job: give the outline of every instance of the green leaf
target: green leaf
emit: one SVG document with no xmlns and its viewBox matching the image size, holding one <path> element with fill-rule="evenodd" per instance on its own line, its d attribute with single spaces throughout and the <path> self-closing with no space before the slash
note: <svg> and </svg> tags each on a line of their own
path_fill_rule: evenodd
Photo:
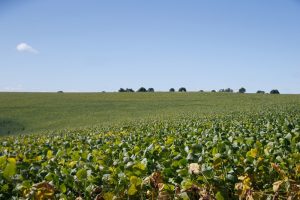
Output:
<svg viewBox="0 0 300 200">
<path fill-rule="evenodd" d="M 85 169 L 81 169 L 77 171 L 76 175 L 79 180 L 82 180 L 87 178 L 87 171 Z"/>
<path fill-rule="evenodd" d="M 135 153 L 138 153 L 140 150 L 141 149 L 137 146 L 136 145 L 133 149 L 134 154 Z"/>
<path fill-rule="evenodd" d="M 67 189 L 65 185 L 66 184 L 61 184 L 60 187 L 60 189 L 62 193 L 66 193 Z"/>
<path fill-rule="evenodd" d="M 188 162 L 188 160 L 184 158 L 180 160 L 179 159 L 180 166 L 186 166 Z"/>
<path fill-rule="evenodd" d="M 206 177 L 204 178 L 211 179 L 212 179 L 214 175 L 213 169 L 209 168 L 208 168 L 204 170 L 202 170 L 203 177 L 204 176 Z"/>
<path fill-rule="evenodd" d="M 184 179 L 186 180 L 183 180 L 181 184 L 182 188 L 182 189 L 186 190 L 191 188 L 194 184 L 192 180 L 188 179 Z"/>
<path fill-rule="evenodd" d="M 165 170 L 164 168 L 162 172 L 165 177 L 172 177 L 174 172 L 175 171 L 170 168 L 165 168 Z"/>
<path fill-rule="evenodd" d="M 54 174 L 50 172 L 43 178 L 48 181 L 52 181 L 53 179 Z"/>
<path fill-rule="evenodd" d="M 175 190 L 175 186 L 170 184 L 164 184 L 163 190 L 166 191 L 173 192 Z"/>
<path fill-rule="evenodd" d="M 0 169 L 4 169 L 6 165 L 6 161 L 7 157 L 5 156 L 1 156 L 0 159 Z"/>
<path fill-rule="evenodd" d="M 64 153 L 62 150 L 58 150 L 56 154 L 56 157 L 60 157 L 65 154 Z"/>
<path fill-rule="evenodd" d="M 224 198 L 221 193 L 220 191 L 218 192 L 217 192 L 216 196 L 216 200 L 224 200 Z"/>
<path fill-rule="evenodd" d="M 0 191 L 5 193 L 6 192 L 8 191 L 9 187 L 9 185 L 8 184 L 4 184 L 4 186 L 3 184 Z"/>
<path fill-rule="evenodd" d="M 212 154 L 213 156 L 219 152 L 217 147 L 214 147 L 212 150 Z"/>
</svg>

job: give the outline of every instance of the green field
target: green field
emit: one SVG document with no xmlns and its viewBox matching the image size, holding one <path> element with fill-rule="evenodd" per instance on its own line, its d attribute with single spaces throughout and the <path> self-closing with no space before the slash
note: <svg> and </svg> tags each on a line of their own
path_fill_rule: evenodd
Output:
<svg viewBox="0 0 300 200">
<path fill-rule="evenodd" d="M 0 102 L 1 130 L 3 135 L 0 139 L 0 199 L 35 199 L 39 200 L 54 199 L 66 200 L 70 199 L 121 200 L 125 199 L 192 200 L 206 199 L 211 200 L 261 200 L 268 199 L 273 200 L 300 199 L 300 95 L 273 95 L 214 93 L 65 93 L 0 93 Z"/>
<path fill-rule="evenodd" d="M 66 128 L 73 128 L 97 126 L 112 126 L 120 124 L 139 120 L 156 119 L 166 119 L 175 118 L 189 114 L 190 115 L 204 116 L 209 114 L 226 113 L 236 111 L 247 111 L 262 110 L 273 107 L 279 107 L 293 104 L 300 105 L 300 95 L 269 95 L 247 94 L 207 93 L 188 92 L 190 93 L 65 93 L 61 94 L 57 93 L 0 93 L 0 134 L 32 133 L 53 130 L 60 130 Z"/>
</svg>

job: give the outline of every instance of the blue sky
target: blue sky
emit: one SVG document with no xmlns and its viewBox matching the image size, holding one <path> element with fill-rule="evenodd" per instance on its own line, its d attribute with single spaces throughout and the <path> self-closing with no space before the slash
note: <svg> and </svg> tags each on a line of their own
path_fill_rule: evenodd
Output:
<svg viewBox="0 0 300 200">
<path fill-rule="evenodd" d="M 236 90 L 243 86 L 250 92 L 261 90 L 269 91 L 276 88 L 283 93 L 300 93 L 300 0 L 189 0 L 185 1 L 181 0 L 84 0 L 0 0 L 0 91 L 79 91 L 83 92 L 94 91 L 117 91 L 120 87 L 137 89 L 142 86 L 164 91 L 170 88 L 186 87 L 188 91 L 209 90 L 229 87 Z"/>
</svg>

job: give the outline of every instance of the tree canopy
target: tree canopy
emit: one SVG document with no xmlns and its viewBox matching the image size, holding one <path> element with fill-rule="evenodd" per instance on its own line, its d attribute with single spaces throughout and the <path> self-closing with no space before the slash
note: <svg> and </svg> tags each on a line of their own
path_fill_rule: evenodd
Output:
<svg viewBox="0 0 300 200">
<path fill-rule="evenodd" d="M 280 94 L 280 92 L 276 89 L 274 89 L 270 91 L 270 94 Z"/>
<path fill-rule="evenodd" d="M 243 87 L 242 86 L 239 90 L 239 93 L 245 93 L 246 91 L 247 90 Z"/>
<path fill-rule="evenodd" d="M 187 91 L 185 87 L 181 87 L 181 89 L 180 87 L 178 91 L 181 92 L 186 92 Z"/>
</svg>

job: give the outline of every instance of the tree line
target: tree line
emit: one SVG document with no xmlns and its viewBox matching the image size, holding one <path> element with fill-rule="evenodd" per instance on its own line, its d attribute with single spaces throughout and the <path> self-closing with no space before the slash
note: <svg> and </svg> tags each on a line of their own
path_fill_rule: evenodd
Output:
<svg viewBox="0 0 300 200">
<path fill-rule="evenodd" d="M 135 92 L 155 92 L 154 88 L 150 88 L 146 89 L 145 87 L 141 87 Z M 218 92 L 227 93 L 233 93 L 234 91 L 234 90 L 230 88 L 225 88 L 227 89 L 219 89 Z M 134 92 L 136 91 L 131 88 L 129 88 L 123 89 L 125 88 L 121 88 L 117 91 L 120 92 Z M 280 94 L 279 90 L 275 89 L 272 89 L 270 92 L 270 94 Z M 246 89 L 243 87 L 242 87 L 236 92 L 239 93 L 246 93 Z M 187 92 L 187 89 L 184 87 L 180 87 L 177 91 L 180 92 Z M 255 93 L 260 94 L 265 94 L 266 92 L 262 90 L 259 90 Z M 174 88 L 170 88 L 169 91 L 170 92 L 176 92 L 176 90 Z M 212 90 L 209 92 L 217 92 L 216 90 Z M 204 90 L 200 90 L 199 92 L 204 92 Z"/>
</svg>

